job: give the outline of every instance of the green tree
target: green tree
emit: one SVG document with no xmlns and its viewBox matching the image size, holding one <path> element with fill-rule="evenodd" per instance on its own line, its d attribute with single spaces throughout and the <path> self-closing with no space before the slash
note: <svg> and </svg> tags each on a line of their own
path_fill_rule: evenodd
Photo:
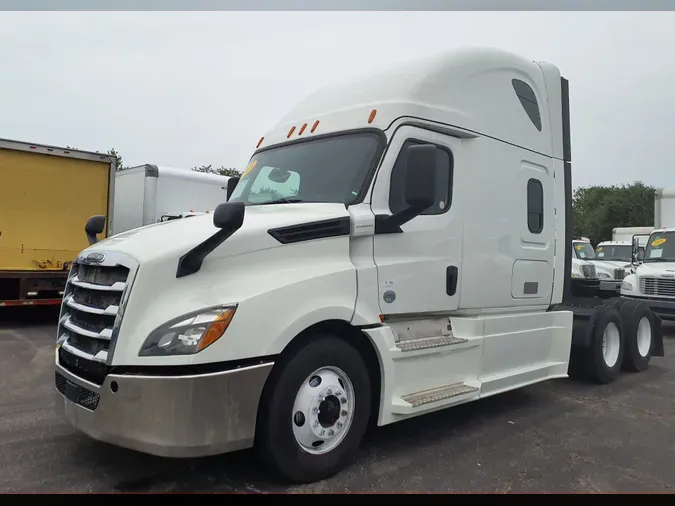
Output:
<svg viewBox="0 0 675 506">
<path fill-rule="evenodd" d="M 653 225 L 654 211 L 654 196 L 655 188 L 638 181 L 631 184 L 581 187 L 576 189 L 573 196 L 573 235 L 588 237 L 594 245 L 603 240 L 611 240 L 613 228 L 618 227 L 649 226 Z"/>
<path fill-rule="evenodd" d="M 123 170 L 129 168 L 125 166 L 124 167 L 122 156 L 113 148 L 108 151 L 107 154 L 113 156 L 115 159 L 116 170 L 118 171 Z"/>
<path fill-rule="evenodd" d="M 192 170 L 197 172 L 208 173 L 226 176 L 231 177 L 241 177 L 242 171 L 232 168 L 226 168 L 222 166 L 218 168 L 214 168 L 210 165 L 205 165 L 193 167 Z"/>
</svg>

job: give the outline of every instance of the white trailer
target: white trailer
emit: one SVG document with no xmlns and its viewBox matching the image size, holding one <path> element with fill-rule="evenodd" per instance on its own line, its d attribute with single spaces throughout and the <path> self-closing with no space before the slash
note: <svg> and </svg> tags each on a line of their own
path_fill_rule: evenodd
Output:
<svg viewBox="0 0 675 506">
<path fill-rule="evenodd" d="M 655 190 L 654 213 L 654 225 L 653 229 L 662 229 L 675 227 L 675 188 L 663 188 Z"/>
<path fill-rule="evenodd" d="M 113 212 L 114 217 L 112 234 L 117 234 L 146 225 L 214 210 L 217 205 L 226 201 L 228 176 L 224 176 L 162 166 L 146 164 L 116 172 L 115 183 L 116 188 Z"/>
<path fill-rule="evenodd" d="M 655 228 L 646 226 L 644 227 L 617 227 L 613 229 L 612 237 L 612 241 L 619 242 L 632 242 L 633 236 L 637 235 L 640 236 L 647 237 Z M 646 244 L 646 239 L 644 241 Z"/>
<path fill-rule="evenodd" d="M 228 202 L 218 206 L 214 213 L 147 227 L 95 243 L 80 254 L 72 270 L 62 308 L 55 359 L 56 409 L 68 422 L 91 437 L 148 453 L 176 457 L 216 454 L 256 446 L 266 463 L 290 480 L 304 482 L 326 478 L 348 464 L 370 423 L 385 425 L 554 378 L 567 378 L 569 369 L 602 384 L 615 380 L 622 369 L 642 372 L 654 356 L 664 356 L 660 321 L 644 303 L 617 298 L 605 300 L 592 296 L 599 281 L 572 272 L 572 187 L 568 82 L 553 64 L 537 63 L 496 49 L 455 50 L 341 86 L 325 88 L 298 105 L 262 138 Z M 103 228 L 99 217 L 92 217 L 85 228 L 89 235 Z"/>
</svg>

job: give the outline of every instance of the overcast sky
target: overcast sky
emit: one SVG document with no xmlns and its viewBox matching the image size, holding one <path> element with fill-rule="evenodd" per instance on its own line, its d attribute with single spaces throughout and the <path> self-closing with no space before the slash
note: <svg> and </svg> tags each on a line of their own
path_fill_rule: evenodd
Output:
<svg viewBox="0 0 675 506">
<path fill-rule="evenodd" d="M 529 59 L 555 62 L 570 81 L 574 185 L 611 184 L 641 180 L 655 186 L 675 186 L 675 169 L 671 150 L 675 137 L 675 13 L 575 13 L 365 12 L 315 13 L 283 12 L 25 13 L 3 12 L 0 16 L 0 137 L 104 152 L 116 147 L 127 165 L 150 163 L 186 168 L 203 164 L 243 168 L 260 136 L 305 95 L 326 84 L 420 55 L 468 45 L 496 46 L 519 53 Z"/>
</svg>

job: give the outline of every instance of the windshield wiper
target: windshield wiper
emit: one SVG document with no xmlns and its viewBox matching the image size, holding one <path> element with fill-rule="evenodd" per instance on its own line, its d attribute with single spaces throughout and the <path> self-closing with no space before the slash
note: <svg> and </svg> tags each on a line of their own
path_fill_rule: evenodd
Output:
<svg viewBox="0 0 675 506">
<path fill-rule="evenodd" d="M 296 198 L 281 198 L 275 200 L 263 202 L 252 204 L 253 205 L 269 205 L 273 204 L 292 203 L 298 203 L 309 202 L 302 199 Z"/>
</svg>

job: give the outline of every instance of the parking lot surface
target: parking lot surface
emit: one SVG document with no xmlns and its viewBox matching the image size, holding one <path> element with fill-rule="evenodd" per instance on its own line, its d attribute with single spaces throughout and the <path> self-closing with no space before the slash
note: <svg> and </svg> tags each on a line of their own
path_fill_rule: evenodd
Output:
<svg viewBox="0 0 675 506">
<path fill-rule="evenodd" d="M 259 464 L 252 451 L 202 459 L 176 460 L 153 457 L 97 442 L 75 431 L 53 412 L 53 370 L 56 312 L 28 307 L 26 311 L 0 312 L 0 492 L 197 492 L 202 491 L 305 492 L 672 492 L 675 485 L 675 356 L 675 326 L 666 325 L 666 358 L 654 358 L 648 371 L 641 374 L 624 374 L 613 385 L 595 386 L 569 380 L 552 381 L 371 431 L 354 463 L 343 472 L 321 483 L 290 487 L 276 481 Z"/>
</svg>

